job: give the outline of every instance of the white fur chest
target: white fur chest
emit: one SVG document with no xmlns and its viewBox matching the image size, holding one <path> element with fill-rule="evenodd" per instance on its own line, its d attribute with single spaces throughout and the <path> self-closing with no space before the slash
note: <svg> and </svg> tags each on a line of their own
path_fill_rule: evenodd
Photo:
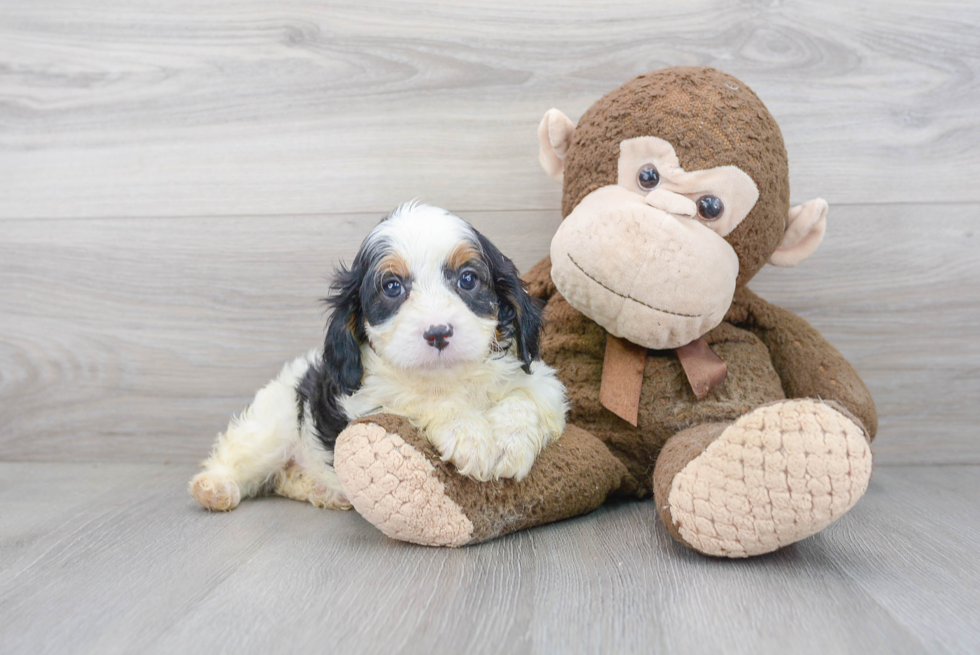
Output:
<svg viewBox="0 0 980 655">
<path fill-rule="evenodd" d="M 364 361 L 366 373 L 361 386 L 354 394 L 341 400 L 341 405 L 351 421 L 375 413 L 391 413 L 407 417 L 418 427 L 423 428 L 431 423 L 433 419 L 445 419 L 464 411 L 485 412 L 513 390 L 515 377 L 518 381 L 523 374 L 520 370 L 520 362 L 509 354 L 473 366 L 457 367 L 424 372 L 408 371 L 388 366 L 372 353 L 365 353 Z"/>
</svg>

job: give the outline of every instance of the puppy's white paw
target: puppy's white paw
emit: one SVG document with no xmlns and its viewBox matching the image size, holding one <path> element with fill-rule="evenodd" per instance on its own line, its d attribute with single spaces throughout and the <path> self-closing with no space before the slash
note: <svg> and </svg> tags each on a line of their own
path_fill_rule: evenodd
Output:
<svg viewBox="0 0 980 655">
<path fill-rule="evenodd" d="M 460 474 L 468 476 L 480 481 L 492 480 L 494 467 L 501 451 L 496 445 L 490 424 L 479 414 L 469 414 L 455 419 L 442 426 L 430 426 L 426 433 L 427 438 L 437 448 L 443 460 L 453 463 Z"/>
<path fill-rule="evenodd" d="M 467 476 L 479 481 L 488 481 L 493 479 L 493 458 L 487 454 L 486 449 L 478 447 L 475 443 L 466 443 L 459 446 L 451 458 L 444 458 L 453 463 L 461 475 Z"/>
<path fill-rule="evenodd" d="M 489 430 L 474 433 L 458 432 L 453 452 L 449 457 L 443 457 L 454 463 L 460 473 L 481 481 L 497 480 L 503 478 L 513 478 L 520 480 L 527 476 L 540 449 L 531 431 L 525 427 L 508 426 L 490 426 Z"/>
<path fill-rule="evenodd" d="M 493 479 L 504 478 L 513 478 L 518 481 L 523 480 L 528 474 L 533 465 L 539 450 L 531 439 L 524 432 L 498 433 L 494 435 L 499 451 L 497 459 L 492 470 Z"/>
<path fill-rule="evenodd" d="M 513 478 L 519 481 L 527 476 L 539 452 L 549 440 L 542 428 L 535 412 L 529 411 L 524 403 L 503 401 L 484 415 L 474 414 L 458 418 L 441 429 L 431 427 L 427 432 L 428 439 L 439 451 L 443 460 L 452 462 L 460 473 L 480 481 L 497 480 L 503 478 Z"/>
<path fill-rule="evenodd" d="M 519 398 L 510 397 L 487 412 L 487 418 L 490 423 L 497 452 L 497 457 L 492 473 L 494 478 L 513 478 L 519 481 L 527 476 L 537 456 L 549 439 L 543 428 L 535 407 Z"/>
<path fill-rule="evenodd" d="M 193 497 L 206 509 L 210 511 L 229 511 L 238 506 L 241 498 L 240 489 L 234 480 L 225 476 L 209 471 L 203 471 L 194 477 L 190 483 L 190 491 Z"/>
</svg>

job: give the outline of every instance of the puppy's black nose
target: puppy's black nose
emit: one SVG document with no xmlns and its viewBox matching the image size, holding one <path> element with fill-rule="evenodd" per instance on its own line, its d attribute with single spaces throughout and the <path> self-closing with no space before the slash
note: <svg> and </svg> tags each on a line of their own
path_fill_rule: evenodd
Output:
<svg viewBox="0 0 980 655">
<path fill-rule="evenodd" d="M 448 346 L 448 341 L 449 337 L 453 336 L 453 330 L 451 325 L 432 325 L 423 333 L 423 338 L 427 341 L 428 345 L 436 348 L 441 351 Z"/>
</svg>

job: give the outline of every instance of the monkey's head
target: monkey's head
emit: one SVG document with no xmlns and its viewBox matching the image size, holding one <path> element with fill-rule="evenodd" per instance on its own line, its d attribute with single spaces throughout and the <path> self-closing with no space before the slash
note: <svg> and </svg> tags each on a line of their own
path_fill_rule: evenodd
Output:
<svg viewBox="0 0 980 655">
<path fill-rule="evenodd" d="M 551 243 L 552 278 L 567 302 L 616 336 L 653 349 L 677 348 L 696 339 L 723 321 L 737 287 L 745 285 L 766 262 L 790 267 L 806 259 L 819 246 L 825 227 L 827 203 L 819 198 L 790 209 L 787 156 L 778 125 L 758 97 L 738 79 L 710 68 L 677 67 L 641 75 L 603 97 L 585 112 L 577 126 L 557 109 L 548 110 L 539 127 L 540 160 L 547 173 L 563 183 L 563 222 Z"/>
</svg>

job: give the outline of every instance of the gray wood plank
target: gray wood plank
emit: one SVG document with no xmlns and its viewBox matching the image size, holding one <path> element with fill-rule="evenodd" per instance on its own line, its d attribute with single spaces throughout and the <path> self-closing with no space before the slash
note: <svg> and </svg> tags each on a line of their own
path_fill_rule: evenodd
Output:
<svg viewBox="0 0 980 655">
<path fill-rule="evenodd" d="M 674 3 L 650 1 L 560 3 L 361 0 L 309 3 L 298 0 L 176 0 L 149 5 L 110 0 L 89 3 L 81 14 L 71 0 L 13 0 L 0 6 L 0 218 L 188 216 L 379 211 L 421 193 L 437 203 L 465 209 L 545 209 L 558 207 L 558 189 L 537 169 L 535 128 L 544 110 L 557 105 L 574 118 L 605 92 L 640 72 L 675 64 L 716 65 L 742 78 L 764 98 L 782 125 L 792 163 L 792 186 L 800 200 L 821 195 L 833 202 L 980 201 L 980 186 L 962 183 L 980 172 L 980 127 L 975 114 L 980 76 L 980 4 L 966 0 L 807 1 L 734 4 L 720 0 Z"/>
<path fill-rule="evenodd" d="M 287 360 L 320 342 L 324 319 L 317 299 L 326 294 L 326 277 L 339 259 L 350 260 L 377 214 L 277 218 L 7 221 L 0 243 L 0 416 L 0 460 L 195 461 L 205 455 L 215 434 Z M 980 418 L 980 347 L 974 338 L 980 321 L 980 259 L 976 255 L 975 223 L 980 217 L 980 205 L 964 205 L 952 210 L 927 206 L 893 206 L 886 213 L 866 206 L 834 206 L 826 244 L 800 268 L 764 270 L 753 286 L 764 296 L 809 318 L 855 365 L 874 393 L 881 413 L 881 435 L 875 446 L 879 463 L 980 463 L 980 444 L 975 437 Z M 485 212 L 464 214 L 526 269 L 545 253 L 559 218 L 554 212 Z"/>
<path fill-rule="evenodd" d="M 55 550 L 64 548 L 74 540 L 103 524 L 107 515 L 118 512 L 120 497 L 130 498 L 134 493 L 130 490 L 144 489 L 153 484 L 170 484 L 173 478 L 165 466 L 132 464 L 124 465 L 47 463 L 23 465 L 0 466 L 0 586 L 32 584 L 32 566 Z"/>
<path fill-rule="evenodd" d="M 842 521 L 832 543 L 828 543 L 828 555 L 838 562 L 848 562 L 842 568 L 872 598 L 912 632 L 933 653 L 980 653 L 980 624 L 977 620 L 980 598 L 977 588 L 978 560 L 977 545 L 980 541 L 980 477 L 977 468 L 943 467 L 910 467 L 876 471 L 870 491 L 860 503 L 856 520 Z M 933 593 L 941 594 L 944 599 L 936 604 L 925 598 Z"/>
<path fill-rule="evenodd" d="M 980 601 L 980 573 L 975 566 L 980 513 L 977 467 L 894 467 L 877 470 L 868 495 L 850 514 L 822 534 L 773 555 L 744 562 L 706 559 L 671 542 L 649 502 L 609 506 L 591 515 L 457 551 L 421 548 L 389 541 L 354 513 L 329 512 L 282 498 L 249 501 L 230 514 L 207 514 L 195 506 L 183 486 L 191 470 L 184 466 L 0 463 L 0 509 L 15 508 L 0 521 L 0 648 L 5 653 L 230 652 L 240 653 L 324 650 L 365 653 L 496 652 L 520 653 L 633 652 L 711 653 L 970 653 L 980 648 L 980 631 L 972 620 Z M 59 514 L 56 504 L 74 496 Z"/>
</svg>

